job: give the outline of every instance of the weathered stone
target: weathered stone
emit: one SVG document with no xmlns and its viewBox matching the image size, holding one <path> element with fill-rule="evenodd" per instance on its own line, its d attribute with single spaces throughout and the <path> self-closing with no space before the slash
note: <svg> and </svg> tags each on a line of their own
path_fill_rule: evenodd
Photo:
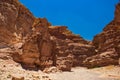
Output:
<svg viewBox="0 0 120 80">
<path fill-rule="evenodd" d="M 54 54 L 53 50 L 54 46 L 52 45 L 54 45 L 50 39 L 49 31 L 48 30 L 48 26 L 52 25 L 44 18 L 38 18 L 38 19 L 33 16 L 30 11 L 21 4 L 16 0 L 1 0 L 0 3 L 0 48 L 10 48 L 14 51 L 13 54 L 13 59 L 18 62 L 22 64 L 23 66 L 24 67 L 28 69 L 39 67 L 45 68 L 46 67 L 53 65 L 53 59 Z M 52 63 L 46 64 L 46 61 L 50 62 L 48 61 L 51 60 L 52 62 Z"/>
<path fill-rule="evenodd" d="M 108 52 L 99 53 L 101 54 L 94 55 L 91 57 L 87 57 L 83 63 L 83 65 L 89 67 L 87 68 L 98 67 L 110 65 L 117 65 L 118 64 L 118 60 L 117 57 L 118 57 L 117 53 L 116 53 L 112 51 L 106 51 Z"/>
<path fill-rule="evenodd" d="M 25 80 L 24 77 L 12 77 L 12 80 Z"/>
<path fill-rule="evenodd" d="M 120 65 L 120 57 L 118 60 L 118 64 Z"/>
<path fill-rule="evenodd" d="M 51 67 L 49 66 L 53 65 L 53 55 L 54 57 L 53 50 L 54 46 L 52 45 L 54 45 L 50 39 L 50 36 L 48 32 L 48 25 L 49 25 L 46 19 L 42 19 L 38 18 L 40 19 L 36 19 L 32 27 L 33 33 L 32 32 L 31 36 L 26 37 L 24 41 L 25 41 L 25 42 L 22 47 L 22 53 L 24 54 L 20 55 L 19 59 L 20 58 L 18 61 L 23 64 L 26 68 L 36 68 L 36 66 L 42 68 L 40 69 L 47 67 Z M 27 66 L 24 65 L 29 65 Z M 51 63 L 50 61 L 51 59 Z M 47 60 L 47 64 L 46 62 Z"/>
<path fill-rule="evenodd" d="M 68 71 L 69 69 L 70 71 L 70 67 L 74 66 L 78 66 L 82 65 L 83 62 L 86 57 L 87 59 L 87 57 L 95 54 L 95 50 L 94 46 L 90 45 L 90 42 L 85 40 L 81 37 L 78 35 L 74 35 L 71 31 L 67 30 L 67 27 L 63 26 L 50 26 L 49 29 L 53 42 L 57 43 L 56 44 L 56 54 L 58 59 L 56 60 L 56 64 L 59 65 L 60 69 L 63 65 L 64 67 L 65 68 L 61 70 L 67 69 L 67 67 L 69 67 Z M 69 61 L 69 59 L 67 59 L 67 55 L 68 57 L 70 54 L 72 58 L 73 59 Z M 58 64 L 57 62 L 61 61 L 59 62 L 62 62 Z M 69 65 L 68 64 L 68 63 L 73 63 Z"/>
<path fill-rule="evenodd" d="M 110 23 L 104 28 L 102 33 L 99 34 L 94 37 L 93 44 L 95 47 L 96 55 L 94 55 L 90 57 L 87 58 L 84 62 L 84 64 L 88 67 L 103 66 L 109 65 L 113 64 L 114 65 L 118 64 L 118 59 L 120 55 L 120 50 L 119 52 L 120 48 L 120 45 L 119 47 L 120 43 L 120 35 L 119 37 L 120 33 L 120 15 L 119 17 L 120 13 L 120 2 L 116 7 L 115 16 L 114 20 Z"/>
<path fill-rule="evenodd" d="M 120 15 L 119 17 L 120 13 L 120 4 L 119 2 L 116 6 L 115 17 L 115 19 L 113 20 L 115 20 L 119 22 L 120 22 Z"/>
<path fill-rule="evenodd" d="M 51 73 L 62 72 L 56 67 L 48 67 L 50 68 L 46 68 L 42 71 L 45 73 Z"/>
</svg>

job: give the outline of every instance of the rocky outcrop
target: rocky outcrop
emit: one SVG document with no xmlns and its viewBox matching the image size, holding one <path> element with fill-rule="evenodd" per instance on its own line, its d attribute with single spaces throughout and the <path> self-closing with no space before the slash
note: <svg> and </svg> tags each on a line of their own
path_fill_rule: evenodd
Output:
<svg viewBox="0 0 120 80">
<path fill-rule="evenodd" d="M 13 45 L 13 44 L 18 42 L 22 39 L 20 39 L 22 35 L 24 37 L 31 33 L 32 33 L 32 29 L 31 31 L 32 25 L 33 23 L 35 18 L 33 16 L 27 9 L 16 0 L 1 0 L 0 3 L 0 33 L 1 31 L 0 35 L 0 39 L 1 37 L 0 43 L 5 45 L 7 42 L 7 45 Z"/>
<path fill-rule="evenodd" d="M 54 45 L 50 39 L 50 36 L 48 30 L 48 25 L 49 25 L 46 19 L 36 19 L 36 20 L 33 25 L 33 33 L 25 39 L 25 42 L 22 47 L 22 53 L 24 54 L 20 55 L 19 54 L 19 59 L 15 59 L 19 62 L 22 63 L 25 68 L 27 68 L 31 66 L 31 68 L 33 67 L 34 69 L 37 65 L 38 68 L 42 69 L 46 67 L 48 67 L 52 65 L 53 65 L 53 59 L 54 53 L 53 55 L 54 51 L 53 53 L 54 47 Z M 16 56 L 15 54 L 14 56 Z"/>
<path fill-rule="evenodd" d="M 120 2 L 116 5 L 115 18 L 114 20 L 118 22 L 120 22 L 120 15 L 119 17 L 120 13 Z"/>
<path fill-rule="evenodd" d="M 50 26 L 49 29 L 50 34 L 53 41 L 56 45 L 55 49 L 56 53 L 56 65 L 60 70 L 69 71 L 70 71 L 72 66 L 79 66 L 83 65 L 83 63 L 84 59 L 88 57 L 89 56 L 94 55 L 95 53 L 94 48 L 95 50 L 94 46 L 91 45 L 89 41 L 84 40 L 83 38 L 78 35 L 74 35 L 71 31 L 67 30 L 67 27 L 65 26 Z"/>
<path fill-rule="evenodd" d="M 22 64 L 24 68 L 30 69 L 38 67 L 42 69 L 43 67 L 47 67 L 53 65 L 53 56 L 54 45 L 50 39 L 49 31 L 48 30 L 48 26 L 50 26 L 50 24 L 44 17 L 43 19 L 39 18 L 38 19 L 33 16 L 31 12 L 16 0 L 1 0 L 0 3 L 0 47 L 1 49 L 6 48 L 10 48 L 13 52 L 13 59 L 18 62 Z"/>
<path fill-rule="evenodd" d="M 93 41 L 93 45 L 94 45 L 96 50 L 95 50 L 97 54 L 92 56 L 93 57 L 88 57 L 84 62 L 86 63 L 83 63 L 89 67 L 98 66 L 103 66 L 113 64 L 118 64 L 118 59 L 120 56 L 120 50 L 119 52 L 120 48 L 120 35 L 119 37 L 120 33 L 120 2 L 116 7 L 115 16 L 114 20 L 106 26 L 103 30 L 103 32 L 95 36 L 94 40 Z"/>
</svg>

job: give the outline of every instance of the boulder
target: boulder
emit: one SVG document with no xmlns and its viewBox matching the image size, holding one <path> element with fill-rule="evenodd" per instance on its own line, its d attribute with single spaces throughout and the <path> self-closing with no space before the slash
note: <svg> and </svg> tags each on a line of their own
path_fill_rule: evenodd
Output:
<svg viewBox="0 0 120 80">
<path fill-rule="evenodd" d="M 13 75 L 12 80 L 25 80 L 24 77 L 14 77 Z"/>
</svg>

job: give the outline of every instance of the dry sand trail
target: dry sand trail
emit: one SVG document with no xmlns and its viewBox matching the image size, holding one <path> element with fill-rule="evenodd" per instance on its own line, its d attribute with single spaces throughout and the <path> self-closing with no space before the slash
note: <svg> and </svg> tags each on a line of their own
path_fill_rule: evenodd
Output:
<svg viewBox="0 0 120 80">
<path fill-rule="evenodd" d="M 11 60 L 4 60 L 0 59 L 0 80 L 12 80 L 13 77 L 20 78 L 24 77 L 24 80 L 120 80 L 120 67 L 118 66 L 108 66 L 99 68 L 89 69 L 81 67 L 72 68 L 72 71 L 70 72 L 59 72 L 46 74 L 39 70 L 40 71 L 31 71 L 22 69 L 21 65 Z"/>
</svg>

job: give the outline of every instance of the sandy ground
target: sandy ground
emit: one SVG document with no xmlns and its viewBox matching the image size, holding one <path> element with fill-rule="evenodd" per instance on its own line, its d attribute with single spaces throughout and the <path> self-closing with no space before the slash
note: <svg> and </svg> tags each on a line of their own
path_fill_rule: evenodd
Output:
<svg viewBox="0 0 120 80">
<path fill-rule="evenodd" d="M 40 71 L 31 71 L 22 69 L 21 65 L 17 63 L 13 62 L 15 61 L 9 60 L 1 60 L 0 58 L 0 80 L 12 80 L 13 77 L 17 78 L 21 80 L 20 78 L 24 77 L 24 80 L 52 80 L 46 75 L 48 74 L 46 74 L 39 70 Z"/>
<path fill-rule="evenodd" d="M 114 66 L 109 66 L 105 67 L 92 69 L 88 69 L 80 67 L 76 68 L 74 68 L 73 67 L 72 72 L 68 72 L 56 73 L 53 74 L 53 73 L 49 75 L 53 80 L 120 80 L 120 67 Z"/>
<path fill-rule="evenodd" d="M 98 68 L 91 69 L 87 69 L 82 67 L 79 67 L 73 68 L 71 72 L 59 72 L 47 74 L 42 72 L 43 71 L 38 70 L 40 71 L 30 71 L 22 69 L 21 65 L 11 60 L 4 60 L 0 59 L 0 80 L 12 80 L 12 77 L 18 77 L 16 78 L 24 77 L 24 80 L 120 80 L 120 67 L 116 66 L 109 66 Z"/>
</svg>

